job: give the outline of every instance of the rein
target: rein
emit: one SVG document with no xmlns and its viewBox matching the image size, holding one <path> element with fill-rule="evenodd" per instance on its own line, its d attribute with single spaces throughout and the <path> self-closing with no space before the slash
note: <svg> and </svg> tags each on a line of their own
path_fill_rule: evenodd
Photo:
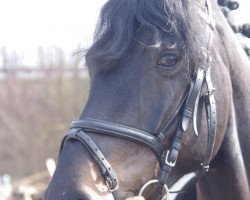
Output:
<svg viewBox="0 0 250 200">
<path fill-rule="evenodd" d="M 116 137 L 139 143 L 147 146 L 154 152 L 158 159 L 160 164 L 160 171 L 157 179 L 148 181 L 140 190 L 138 196 L 142 196 L 145 189 L 151 184 L 155 184 L 156 186 L 152 192 L 154 199 L 169 199 L 169 193 L 171 193 L 166 184 L 173 167 L 175 167 L 178 155 L 181 148 L 183 137 L 189 126 L 191 120 L 193 120 L 193 128 L 196 135 L 198 135 L 197 127 L 196 127 L 198 104 L 201 97 L 204 102 L 206 109 L 208 129 L 208 134 L 206 150 L 204 159 L 199 170 L 195 172 L 196 176 L 192 183 L 192 185 L 196 183 L 203 174 L 209 170 L 209 165 L 212 158 L 214 144 L 216 135 L 217 117 L 213 83 L 212 84 L 210 70 L 212 61 L 210 53 L 213 37 L 213 33 L 214 25 L 212 17 L 210 1 L 208 0 L 206 2 L 207 13 L 200 13 L 206 24 L 206 36 L 203 49 L 202 62 L 197 70 L 195 80 L 192 81 L 188 92 L 184 97 L 177 109 L 168 122 L 158 134 L 154 135 L 147 132 L 123 125 L 113 123 L 94 119 L 85 119 L 73 121 L 71 124 L 69 132 L 64 138 L 61 144 L 60 151 L 61 152 L 64 145 L 68 140 L 78 140 L 87 148 L 99 167 L 109 191 L 113 194 L 115 200 L 119 200 L 120 198 L 118 192 L 118 180 L 116 174 L 107 160 L 92 139 L 88 136 L 87 132 Z M 165 148 L 163 142 L 169 129 L 178 117 L 180 118 L 178 127 L 176 131 L 170 147 L 167 151 Z M 205 84 L 207 89 L 205 95 L 201 95 L 201 90 Z M 177 193 L 182 191 L 174 191 Z"/>
</svg>

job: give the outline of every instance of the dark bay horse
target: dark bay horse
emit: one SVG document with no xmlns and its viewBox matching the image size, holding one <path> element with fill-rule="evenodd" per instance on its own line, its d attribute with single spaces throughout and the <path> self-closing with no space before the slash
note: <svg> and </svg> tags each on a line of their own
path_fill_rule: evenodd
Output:
<svg viewBox="0 0 250 200">
<path fill-rule="evenodd" d="M 48 200 L 94 200 L 129 199 L 127 198 L 157 200 L 162 198 L 167 199 L 168 189 L 186 173 L 195 172 L 197 176 L 191 185 L 196 187 L 196 197 L 184 196 L 183 199 L 222 200 L 249 200 L 250 164 L 250 62 L 239 44 L 215 1 L 205 0 L 109 0 L 102 10 L 94 44 L 87 52 L 86 61 L 90 76 L 90 87 L 89 98 L 79 120 L 73 122 L 69 133 L 62 142 L 57 168 L 44 197 Z M 142 197 L 136 196 L 143 187 Z"/>
</svg>

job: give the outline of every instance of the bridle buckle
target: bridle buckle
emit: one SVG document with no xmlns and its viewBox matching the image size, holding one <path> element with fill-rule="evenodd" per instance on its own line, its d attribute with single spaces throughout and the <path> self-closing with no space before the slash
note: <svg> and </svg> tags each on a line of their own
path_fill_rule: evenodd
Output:
<svg viewBox="0 0 250 200">
<path fill-rule="evenodd" d="M 210 167 L 209 165 L 204 165 L 204 163 L 201 163 L 201 170 L 205 172 L 208 172 Z"/>
<path fill-rule="evenodd" d="M 176 165 L 176 161 L 172 162 L 174 161 L 168 161 L 168 159 L 170 151 L 168 150 L 167 150 L 165 158 L 165 164 L 169 165 L 167 166 L 174 167 Z"/>
<path fill-rule="evenodd" d="M 117 183 L 114 188 L 114 185 L 113 181 L 109 178 L 105 180 L 105 183 L 109 191 L 112 192 L 116 191 L 118 189 L 118 185 Z"/>
<path fill-rule="evenodd" d="M 208 89 L 207 94 L 209 96 L 214 95 L 215 91 L 215 88 L 210 88 L 212 89 Z"/>
</svg>

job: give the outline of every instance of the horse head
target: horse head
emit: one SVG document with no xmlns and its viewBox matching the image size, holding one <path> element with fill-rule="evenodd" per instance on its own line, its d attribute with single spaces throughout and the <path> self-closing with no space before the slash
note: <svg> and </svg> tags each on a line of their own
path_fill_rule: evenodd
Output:
<svg viewBox="0 0 250 200">
<path fill-rule="evenodd" d="M 223 61 L 227 54 L 223 49 L 222 32 L 221 27 L 228 26 L 223 18 L 223 14 L 214 3 L 210 6 L 210 1 L 191 1 L 158 0 L 154 1 L 140 0 L 110 0 L 102 9 L 94 43 L 85 56 L 90 76 L 90 90 L 88 100 L 79 120 L 72 122 L 70 130 L 62 142 L 57 168 L 45 195 L 45 199 L 126 199 L 137 195 L 140 190 L 145 199 L 161 199 L 168 194 L 170 187 L 186 173 L 195 172 L 197 181 L 210 168 L 217 170 L 213 162 L 225 139 L 231 117 L 232 105 L 232 85 L 228 67 Z M 221 24 L 215 23 L 220 17 L 224 20 Z M 200 192 L 204 188 L 201 183 Z M 228 27 L 225 32 L 230 31 Z"/>
</svg>

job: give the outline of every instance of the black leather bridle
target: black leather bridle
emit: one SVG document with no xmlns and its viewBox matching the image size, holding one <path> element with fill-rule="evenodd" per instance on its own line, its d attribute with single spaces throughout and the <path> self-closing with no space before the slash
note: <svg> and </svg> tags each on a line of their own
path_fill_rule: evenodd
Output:
<svg viewBox="0 0 250 200">
<path fill-rule="evenodd" d="M 181 148 L 183 137 L 190 124 L 190 120 L 193 120 L 193 125 L 194 131 L 198 136 L 198 132 L 196 126 L 198 103 L 201 98 L 204 100 L 207 115 L 208 135 L 205 157 L 200 168 L 196 173 L 196 182 L 205 172 L 209 170 L 209 164 L 212 158 L 214 144 L 216 135 L 217 119 L 216 107 L 214 93 L 215 90 L 212 84 L 210 70 L 212 61 L 210 53 L 213 37 L 213 33 L 214 25 L 211 12 L 210 0 L 206 0 L 207 13 L 201 13 L 201 16 L 207 24 L 206 29 L 206 34 L 201 62 L 198 69 L 197 69 L 195 78 L 191 83 L 188 91 L 173 115 L 168 122 L 159 133 L 153 135 L 147 132 L 123 125 L 103 121 L 94 119 L 84 119 L 73 121 L 71 124 L 69 132 L 64 138 L 61 144 L 60 153 L 65 143 L 69 140 L 78 140 L 87 148 L 98 165 L 109 190 L 113 195 L 115 200 L 120 199 L 117 191 L 118 187 L 118 180 L 116 175 L 110 164 L 94 142 L 87 134 L 89 132 L 96 134 L 111 136 L 120 138 L 143 144 L 151 148 L 152 150 L 158 158 L 160 165 L 160 171 L 157 179 L 153 180 L 156 185 L 155 189 L 159 195 L 159 196 L 154 199 L 168 199 L 166 193 L 164 196 L 163 191 L 167 193 L 169 192 L 166 184 L 173 167 L 175 166 L 179 152 Z M 168 131 L 177 118 L 179 118 L 179 123 L 170 147 L 167 151 L 162 143 L 166 137 Z M 202 94 L 201 92 L 205 84 L 206 86 L 206 92 Z M 148 183 L 144 186 L 147 187 Z"/>
</svg>

